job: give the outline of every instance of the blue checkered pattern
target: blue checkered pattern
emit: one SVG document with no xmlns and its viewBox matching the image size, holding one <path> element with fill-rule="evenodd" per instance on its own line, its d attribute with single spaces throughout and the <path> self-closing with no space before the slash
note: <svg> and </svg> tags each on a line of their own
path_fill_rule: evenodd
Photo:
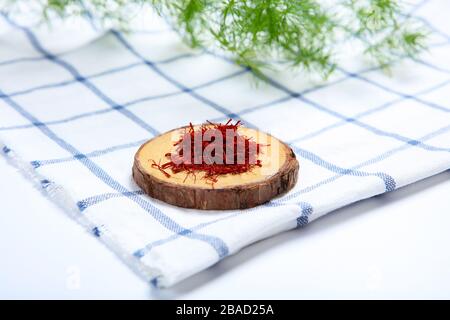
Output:
<svg viewBox="0 0 450 320">
<path fill-rule="evenodd" d="M 425 0 L 411 6 L 410 11 L 433 31 L 429 52 L 419 59 L 402 61 L 394 68 L 392 78 L 375 68 L 367 68 L 353 55 L 343 59 L 342 66 L 328 82 L 322 84 L 288 72 L 281 74 L 268 73 L 268 83 L 255 85 L 250 70 L 237 65 L 225 57 L 208 51 L 193 52 L 180 44 L 177 35 L 171 31 L 142 31 L 126 35 L 116 31 L 110 31 L 79 47 L 68 49 L 49 49 L 56 41 L 47 32 L 32 29 L 3 14 L 1 18 L 0 49 L 0 138 L 1 152 L 33 180 L 39 188 L 108 245 L 149 282 L 158 286 L 169 286 L 215 263 L 245 246 L 282 231 L 304 226 L 314 219 L 344 205 L 398 188 L 450 168 L 450 59 L 449 22 L 440 12 L 450 12 L 450 4 L 435 0 Z M 173 207 L 149 198 L 133 182 L 130 174 L 133 156 L 140 144 L 156 135 L 189 122 L 222 121 L 228 118 L 240 119 L 248 126 L 268 131 L 291 144 L 300 162 L 300 181 L 293 191 L 260 207 L 243 211 L 203 212 Z"/>
</svg>

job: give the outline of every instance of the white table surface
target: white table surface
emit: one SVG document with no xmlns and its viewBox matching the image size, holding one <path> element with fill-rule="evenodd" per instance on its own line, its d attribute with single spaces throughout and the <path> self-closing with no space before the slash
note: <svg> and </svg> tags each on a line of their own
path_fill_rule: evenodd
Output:
<svg viewBox="0 0 450 320">
<path fill-rule="evenodd" d="M 357 203 L 328 215 L 300 230 L 291 231 L 253 245 L 233 256 L 170 289 L 156 291 L 138 277 L 98 240 L 69 218 L 0 157 L 0 286 L 0 298 L 59 298 L 63 299 L 96 298 L 146 299 L 163 298 L 209 299 L 348 298 L 450 298 L 450 172 L 446 172 L 391 193 Z"/>
</svg>

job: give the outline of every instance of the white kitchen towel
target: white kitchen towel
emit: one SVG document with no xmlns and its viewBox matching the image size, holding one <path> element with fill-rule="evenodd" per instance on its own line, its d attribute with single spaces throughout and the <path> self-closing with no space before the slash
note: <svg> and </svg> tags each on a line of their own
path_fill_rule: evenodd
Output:
<svg viewBox="0 0 450 320">
<path fill-rule="evenodd" d="M 333 210 L 362 199 L 393 190 L 450 168 L 450 22 L 443 12 L 450 12 L 449 1 L 430 0 L 417 3 L 413 13 L 433 30 L 429 52 L 414 60 L 404 60 L 395 66 L 390 77 L 376 68 L 368 68 L 357 54 L 341 58 L 342 66 L 325 84 L 308 80 L 300 73 L 269 74 L 269 83 L 255 83 L 251 72 L 222 57 L 206 52 L 194 52 L 182 45 L 177 35 L 169 29 L 145 30 L 128 34 L 110 31 L 97 37 L 95 32 L 87 32 L 84 38 L 74 33 L 54 32 L 28 28 L 12 17 L 0 16 L 0 152 L 37 184 L 39 188 L 85 226 L 154 286 L 170 286 L 214 264 L 253 242 L 287 230 L 302 226 Z M 240 119 L 246 125 L 268 131 L 291 145 L 300 161 L 299 182 L 291 192 L 257 208 L 240 211 L 205 212 L 174 207 L 152 199 L 142 193 L 130 177 L 133 156 L 140 144 L 158 134 L 194 121 L 223 121 L 229 118 Z"/>
</svg>

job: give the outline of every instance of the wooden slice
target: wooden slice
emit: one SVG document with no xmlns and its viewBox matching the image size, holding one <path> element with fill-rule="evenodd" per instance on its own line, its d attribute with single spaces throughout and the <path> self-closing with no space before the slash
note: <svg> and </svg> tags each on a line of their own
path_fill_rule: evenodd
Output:
<svg viewBox="0 0 450 320">
<path fill-rule="evenodd" d="M 174 144 L 185 131 L 185 127 L 167 132 L 154 138 L 143 144 L 135 154 L 133 169 L 133 177 L 136 183 L 150 196 L 170 204 L 182 207 L 209 210 L 246 209 L 262 204 L 291 189 L 297 181 L 299 165 L 294 153 L 291 148 L 284 143 L 270 135 L 256 130 L 244 127 L 239 127 L 238 134 L 253 138 L 256 142 L 266 145 L 258 156 L 261 161 L 262 167 L 254 167 L 251 171 L 241 174 L 229 174 L 221 176 L 213 186 L 204 179 L 201 172 L 194 177 L 183 172 L 173 174 L 169 169 L 170 177 L 165 176 L 158 168 L 152 167 L 153 161 L 164 163 L 168 160 L 164 154 L 174 151 Z"/>
</svg>

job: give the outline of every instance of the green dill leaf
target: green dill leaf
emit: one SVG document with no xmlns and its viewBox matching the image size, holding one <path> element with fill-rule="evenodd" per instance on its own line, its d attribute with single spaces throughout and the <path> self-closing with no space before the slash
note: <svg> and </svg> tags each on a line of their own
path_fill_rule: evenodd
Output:
<svg viewBox="0 0 450 320">
<path fill-rule="evenodd" d="M 171 23 L 186 43 L 192 47 L 220 50 L 235 59 L 237 63 L 251 68 L 258 76 L 263 77 L 263 70 L 268 69 L 298 68 L 327 77 L 334 71 L 339 62 L 335 60 L 340 48 L 339 44 L 346 41 L 359 41 L 365 49 L 364 53 L 375 64 L 386 69 L 401 57 L 414 57 L 426 48 L 428 30 L 411 16 L 405 13 L 400 0 L 337 0 L 332 2 L 315 0 L 94 0 L 87 2 L 80 0 L 43 0 L 42 13 L 44 19 L 54 13 L 62 17 L 78 14 L 83 16 L 89 10 L 95 18 L 105 26 L 113 25 L 126 28 L 128 19 L 127 13 L 130 6 L 150 5 Z M 25 3 L 26 0 L 7 0 L 6 10 L 11 10 L 17 3 Z"/>
</svg>

